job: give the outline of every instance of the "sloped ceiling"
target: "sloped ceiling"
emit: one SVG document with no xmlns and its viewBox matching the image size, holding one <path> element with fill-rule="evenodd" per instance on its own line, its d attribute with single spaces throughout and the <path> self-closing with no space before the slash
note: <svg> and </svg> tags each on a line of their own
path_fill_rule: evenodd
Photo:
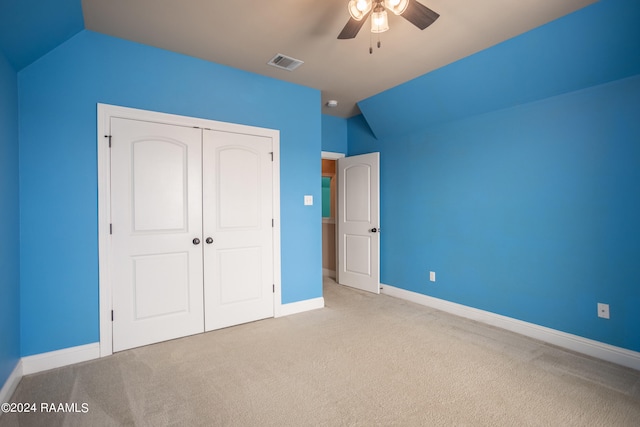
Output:
<svg viewBox="0 0 640 427">
<path fill-rule="evenodd" d="M 372 37 L 367 23 L 354 40 L 338 40 L 337 36 L 349 18 L 347 8 L 348 0 L 254 0 L 232 1 L 191 0 L 169 1 L 147 0 L 82 0 L 86 29 L 178 52 L 222 64 L 318 89 L 322 92 L 323 105 L 331 98 L 339 101 L 338 108 L 323 107 L 323 113 L 347 118 L 358 113 L 357 102 L 373 95 L 515 36 L 594 2 L 594 0 L 418 0 L 438 13 L 441 18 L 422 32 L 400 16 L 390 15 L 390 30 L 380 35 L 381 48 L 376 48 L 377 37 Z M 304 64 L 293 72 L 276 69 L 266 64 L 277 52 L 302 60 Z M 369 55 L 369 47 L 373 43 L 374 53 Z"/>
<path fill-rule="evenodd" d="M 84 29 L 84 23 L 81 0 L 0 0 L 0 49 L 8 60 L 16 70 L 20 70 Z"/>
<path fill-rule="evenodd" d="M 626 55 L 639 56 L 627 48 L 628 40 L 637 37 L 640 26 L 627 24 L 639 21 L 637 0 L 602 0 L 585 9 L 596 0 L 418 0 L 442 15 L 433 25 L 422 32 L 400 17 L 391 16 L 389 31 L 381 35 L 382 48 L 378 49 L 366 26 L 354 40 L 337 40 L 337 35 L 348 19 L 347 0 L 248 0 L 240 2 L 199 0 L 163 1 L 148 0 L 0 0 L 0 49 L 18 71 L 85 28 L 321 90 L 323 104 L 330 98 L 341 102 L 337 109 L 324 108 L 321 112 L 347 118 L 362 111 L 378 135 L 404 128 L 410 130 L 417 122 L 446 120 L 457 115 L 482 113 L 483 109 L 492 109 L 529 101 L 598 82 L 615 73 L 605 70 L 611 68 L 624 69 L 610 53 L 620 51 L 622 46 Z M 270 67 L 265 63 L 278 52 L 304 60 L 305 64 L 292 73 Z M 608 55 L 614 59 L 610 68 L 594 61 Z M 582 23 L 565 25 L 583 15 Z M 374 54 L 367 52 L 373 40 Z M 552 21 L 563 16 L 561 25 Z M 553 68 L 554 63 L 563 64 L 560 69 Z M 584 67 L 594 67 L 585 73 Z"/>
<path fill-rule="evenodd" d="M 379 138 L 411 133 L 429 126 L 519 105 L 627 77 L 640 74 L 640 3 L 636 0 L 602 0 L 595 4 L 529 32 L 361 101 L 359 106 L 373 134 Z"/>
</svg>

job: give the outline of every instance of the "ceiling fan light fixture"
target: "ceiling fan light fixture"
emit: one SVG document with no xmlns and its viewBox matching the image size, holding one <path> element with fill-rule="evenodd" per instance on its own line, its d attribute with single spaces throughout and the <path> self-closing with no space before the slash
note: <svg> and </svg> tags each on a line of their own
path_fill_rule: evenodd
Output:
<svg viewBox="0 0 640 427">
<path fill-rule="evenodd" d="M 387 13 L 385 9 L 381 7 L 380 10 L 376 10 L 372 13 L 371 18 L 371 33 L 381 33 L 389 30 L 388 18 Z"/>
<path fill-rule="evenodd" d="M 385 0 L 384 3 L 386 8 L 396 15 L 400 15 L 405 12 L 408 6 L 409 2 L 409 0 Z"/>
<path fill-rule="evenodd" d="M 369 12 L 372 7 L 372 0 L 350 0 L 348 4 L 348 10 L 352 18 L 358 21 L 362 20 Z"/>
</svg>

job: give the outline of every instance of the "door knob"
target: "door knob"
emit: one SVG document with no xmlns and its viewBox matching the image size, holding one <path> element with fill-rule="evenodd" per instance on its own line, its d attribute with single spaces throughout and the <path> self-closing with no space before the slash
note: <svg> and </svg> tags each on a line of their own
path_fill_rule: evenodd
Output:
<svg viewBox="0 0 640 427">
<path fill-rule="evenodd" d="M 211 237 L 207 237 L 205 241 L 206 241 L 207 244 L 211 244 L 213 243 L 213 239 Z"/>
<path fill-rule="evenodd" d="M 200 239 L 198 238 L 194 238 L 192 242 L 193 242 L 194 245 L 196 245 L 200 244 Z"/>
<path fill-rule="evenodd" d="M 371 229 L 370 232 L 375 233 L 376 233 L 380 230 L 379 229 L 374 227 L 374 228 Z"/>
</svg>

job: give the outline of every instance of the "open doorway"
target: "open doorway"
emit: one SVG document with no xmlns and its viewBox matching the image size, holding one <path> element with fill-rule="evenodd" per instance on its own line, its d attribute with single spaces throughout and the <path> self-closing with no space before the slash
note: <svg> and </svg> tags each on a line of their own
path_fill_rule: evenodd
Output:
<svg viewBox="0 0 640 427">
<path fill-rule="evenodd" d="M 321 152 L 324 165 L 323 180 L 325 187 L 322 192 L 326 196 L 323 201 L 325 216 L 323 220 L 323 275 L 335 278 L 337 283 L 374 293 L 380 293 L 380 268 L 379 249 L 380 245 L 379 194 L 379 153 L 375 152 L 347 157 L 342 154 Z"/>
<path fill-rule="evenodd" d="M 337 159 L 345 156 L 341 153 L 323 152 L 321 160 L 322 164 L 321 172 L 322 178 L 322 266 L 323 276 L 331 277 L 336 280 L 337 250 L 337 242 L 336 238 L 337 232 L 337 191 L 338 187 L 337 182 Z"/>
</svg>

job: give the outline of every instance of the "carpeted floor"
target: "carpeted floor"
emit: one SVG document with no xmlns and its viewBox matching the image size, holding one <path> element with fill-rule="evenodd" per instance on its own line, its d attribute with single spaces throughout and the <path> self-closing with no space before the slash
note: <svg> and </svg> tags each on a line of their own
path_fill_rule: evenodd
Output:
<svg viewBox="0 0 640 427">
<path fill-rule="evenodd" d="M 0 426 L 48 426 L 368 426 L 640 426 L 640 372 L 562 350 L 531 339 L 391 297 L 355 291 L 325 279 L 326 308 L 278 319 L 271 319 L 118 353 L 112 356 L 24 377 L 13 396 L 13 402 L 77 403 L 86 413 L 65 413 L 5 414 L 0 417 Z"/>
</svg>

